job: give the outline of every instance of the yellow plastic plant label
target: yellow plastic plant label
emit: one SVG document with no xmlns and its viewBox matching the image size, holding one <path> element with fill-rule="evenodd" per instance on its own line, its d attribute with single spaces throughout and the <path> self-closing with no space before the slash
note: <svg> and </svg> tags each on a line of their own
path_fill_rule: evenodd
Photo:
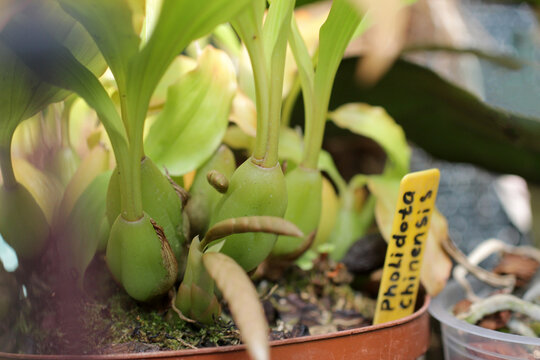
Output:
<svg viewBox="0 0 540 360">
<path fill-rule="evenodd" d="M 391 237 L 388 245 L 374 319 L 374 325 L 402 318 L 413 313 L 415 307 L 420 278 L 420 271 L 431 217 L 434 207 L 438 189 L 440 174 L 439 169 L 432 169 L 408 174 L 401 180 L 398 199 L 393 221 Z"/>
</svg>

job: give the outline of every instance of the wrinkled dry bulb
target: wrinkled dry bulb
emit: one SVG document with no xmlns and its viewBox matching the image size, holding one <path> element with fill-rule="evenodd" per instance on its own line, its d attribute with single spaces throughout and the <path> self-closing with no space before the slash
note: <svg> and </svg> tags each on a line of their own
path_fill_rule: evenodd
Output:
<svg viewBox="0 0 540 360">
<path fill-rule="evenodd" d="M 39 256 L 44 249 L 49 235 L 49 225 L 44 213 L 30 193 L 23 185 L 18 183 L 12 187 L 0 186 L 0 233 L 4 239 L 15 251 L 19 259 L 24 260 L 31 260 Z"/>
<path fill-rule="evenodd" d="M 107 246 L 106 255 L 107 264 L 113 276 L 123 287 L 130 296 L 139 301 L 149 301 L 160 295 L 167 293 L 176 280 L 178 272 L 178 265 L 173 252 L 162 229 L 150 218 L 148 214 L 144 213 L 142 218 L 134 221 L 128 221 L 120 214 L 112 225 Z"/>
<path fill-rule="evenodd" d="M 186 255 L 184 249 L 184 245 L 186 241 L 184 226 L 184 221 L 182 200 L 178 195 L 169 181 L 160 171 L 150 158 L 146 157 L 141 161 L 141 191 L 143 208 L 145 212 L 162 229 L 179 265 L 183 263 Z M 107 197 L 107 217 L 110 224 L 113 224 L 120 213 L 121 209 L 119 175 L 116 170 L 112 175 L 109 185 Z"/>
</svg>

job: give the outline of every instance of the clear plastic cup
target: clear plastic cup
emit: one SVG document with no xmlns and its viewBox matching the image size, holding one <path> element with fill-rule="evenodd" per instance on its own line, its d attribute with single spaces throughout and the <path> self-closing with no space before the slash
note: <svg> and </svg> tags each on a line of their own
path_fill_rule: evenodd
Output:
<svg viewBox="0 0 540 360">
<path fill-rule="evenodd" d="M 457 282 L 450 282 L 446 287 L 431 303 L 429 309 L 430 314 L 440 322 L 444 349 L 445 360 L 486 359 L 490 360 L 507 359 L 540 359 L 540 339 L 504 333 L 479 327 L 458 319 L 452 314 L 452 309 L 455 304 L 466 296 L 462 288 Z M 475 291 L 481 290 L 485 293 L 490 289 L 478 281 L 472 281 L 472 285 Z"/>
</svg>

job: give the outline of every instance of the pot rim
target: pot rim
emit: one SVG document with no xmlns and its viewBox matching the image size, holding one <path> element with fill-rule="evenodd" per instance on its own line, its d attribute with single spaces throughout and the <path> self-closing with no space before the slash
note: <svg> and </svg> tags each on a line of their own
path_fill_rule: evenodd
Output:
<svg viewBox="0 0 540 360">
<path fill-rule="evenodd" d="M 169 358 L 172 356 L 182 356 L 199 355 L 215 353 L 224 353 L 242 351 L 247 348 L 244 344 L 237 345 L 181 350 L 172 350 L 152 352 L 111 354 L 95 355 L 50 355 L 28 354 L 20 354 L 0 352 L 0 359 L 51 360 L 66 360 L 70 359 L 79 360 L 111 360 L 140 359 L 142 355 L 146 359 L 154 359 Z M 306 336 L 279 340 L 270 341 L 270 348 L 277 347 L 308 342 L 313 342 L 342 337 L 357 335 L 362 333 L 379 331 L 399 326 L 413 321 L 419 318 L 426 313 L 430 305 L 431 300 L 430 296 L 426 293 L 422 306 L 412 314 L 400 319 L 380 324 L 367 326 L 353 329 L 334 332 L 327 334 Z"/>
</svg>

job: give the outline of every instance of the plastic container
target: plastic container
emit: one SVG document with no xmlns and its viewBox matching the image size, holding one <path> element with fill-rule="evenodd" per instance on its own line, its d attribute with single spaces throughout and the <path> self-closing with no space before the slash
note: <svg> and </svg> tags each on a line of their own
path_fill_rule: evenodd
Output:
<svg viewBox="0 0 540 360">
<path fill-rule="evenodd" d="M 462 288 L 457 282 L 451 282 L 446 287 L 432 302 L 429 307 L 430 314 L 440 322 L 444 349 L 445 360 L 486 359 L 492 360 L 499 359 L 540 359 L 540 339 L 504 333 L 487 329 L 470 324 L 462 320 L 457 319 L 451 312 L 454 305 L 466 296 Z M 490 291 L 489 287 L 482 284 L 477 280 L 470 283 L 478 293 Z"/>
</svg>

